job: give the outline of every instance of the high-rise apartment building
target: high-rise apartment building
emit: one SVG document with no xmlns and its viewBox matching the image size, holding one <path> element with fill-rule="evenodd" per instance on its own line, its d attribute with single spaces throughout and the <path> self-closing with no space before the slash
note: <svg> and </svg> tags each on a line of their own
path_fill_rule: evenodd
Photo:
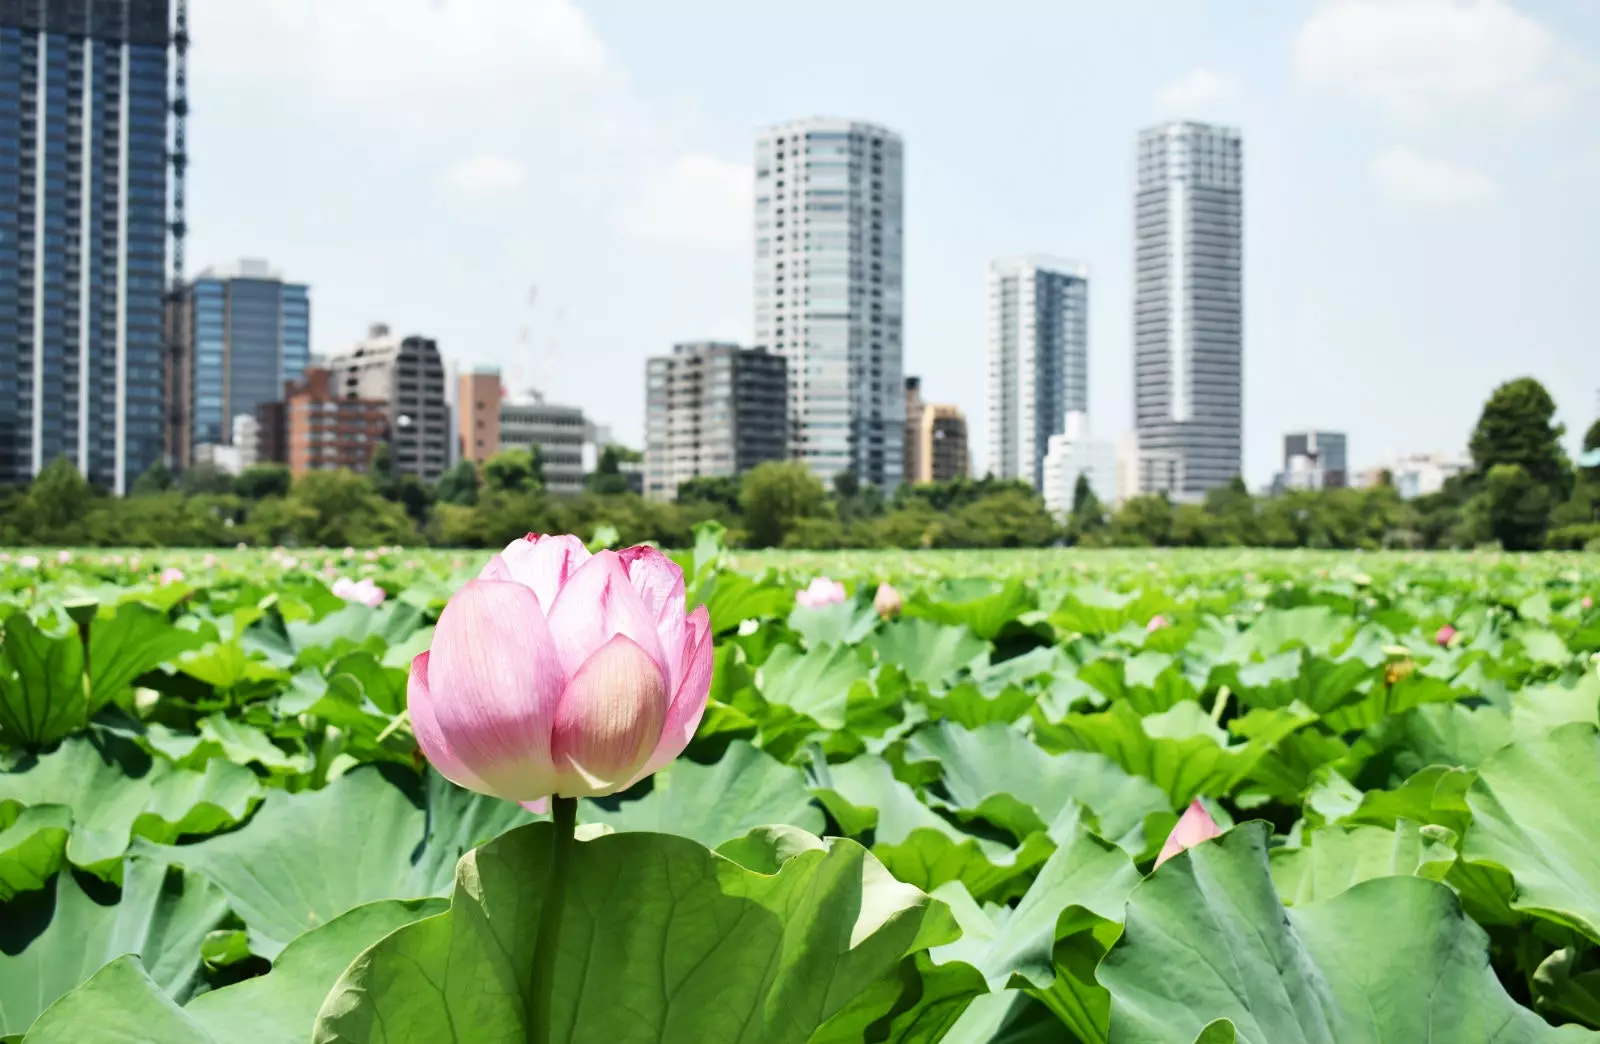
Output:
<svg viewBox="0 0 1600 1044">
<path fill-rule="evenodd" d="M 388 436 L 388 403 L 382 399 L 353 396 L 339 390 L 337 376 L 323 367 L 308 367 L 300 378 L 286 383 L 280 408 L 274 411 L 270 404 L 259 413 L 263 420 L 259 433 L 261 454 L 264 459 L 273 447 L 282 447 L 283 459 L 295 477 L 311 471 L 345 469 L 365 473 L 370 467 L 375 450 Z M 270 429 L 281 423 L 282 430 Z"/>
<path fill-rule="evenodd" d="M 970 471 L 967 420 L 959 407 L 952 404 L 923 402 L 920 392 L 920 377 L 906 377 L 905 381 L 906 423 L 905 482 L 911 484 L 942 482 L 967 477 Z"/>
<path fill-rule="evenodd" d="M 1039 256 L 993 261 L 987 274 L 987 387 L 989 443 L 989 473 L 1000 479 L 1024 479 L 1041 490 L 1050 436 L 1064 432 L 1068 412 L 1087 413 L 1088 269 L 1075 261 Z"/>
<path fill-rule="evenodd" d="M 765 461 L 785 459 L 787 452 L 786 410 L 788 370 L 786 359 L 762 349 L 721 342 L 694 342 L 674 345 L 672 353 L 647 360 L 646 393 L 647 400 L 644 490 L 651 499 L 675 500 L 679 484 L 692 478 L 738 475 Z"/>
<path fill-rule="evenodd" d="M 1236 129 L 1191 122 L 1175 122 L 1147 129 L 1138 136 L 1135 202 L 1135 301 L 1134 306 L 1135 418 L 1141 455 L 1141 490 L 1194 499 L 1241 473 L 1242 405 L 1242 167 L 1240 134 Z"/>
<path fill-rule="evenodd" d="M 450 431 L 443 364 L 435 341 L 418 336 L 397 337 L 382 323 L 371 326 L 368 338 L 352 350 L 329 360 L 335 394 L 350 398 L 386 401 L 390 466 L 396 475 L 414 475 L 427 483 L 435 483 L 448 465 Z"/>
<path fill-rule="evenodd" d="M 500 371 L 494 368 L 481 367 L 459 376 L 457 387 L 456 417 L 459 458 L 480 463 L 500 451 L 500 407 L 503 395 Z"/>
<path fill-rule="evenodd" d="M 69 458 L 93 482 L 120 494 L 163 453 L 163 304 L 167 237 L 169 12 L 167 0 L 97 0 L 93 2 L 0 2 L 0 483 L 25 481 L 58 456 Z"/>
<path fill-rule="evenodd" d="M 280 399 L 286 383 L 301 379 L 310 359 L 309 290 L 304 284 L 286 282 L 264 260 L 246 258 L 231 266 L 205 268 L 181 293 L 175 311 L 178 352 L 167 371 L 167 454 L 176 467 L 188 467 L 198 445 L 232 445 L 233 419 L 242 415 L 254 418 L 259 405 Z"/>
<path fill-rule="evenodd" d="M 824 482 L 840 471 L 853 470 L 861 481 L 892 490 L 903 476 L 903 143 L 898 135 L 880 126 L 850 120 L 811 118 L 769 127 L 757 137 L 755 165 L 755 345 L 787 358 L 791 457 L 803 460 Z"/>
<path fill-rule="evenodd" d="M 1079 477 L 1084 479 L 1100 504 L 1108 508 L 1115 504 L 1118 493 L 1118 467 L 1116 450 L 1112 443 L 1090 438 L 1086 414 L 1074 411 L 1067 415 L 1064 431 L 1050 436 L 1043 466 L 1042 496 L 1048 511 L 1064 520 L 1073 508 Z"/>
<path fill-rule="evenodd" d="M 530 390 L 499 402 L 498 437 L 502 449 L 538 449 L 545 489 L 554 494 L 570 495 L 582 492 L 584 475 L 583 449 L 589 426 L 580 407 L 548 403 L 540 392 Z"/>
</svg>

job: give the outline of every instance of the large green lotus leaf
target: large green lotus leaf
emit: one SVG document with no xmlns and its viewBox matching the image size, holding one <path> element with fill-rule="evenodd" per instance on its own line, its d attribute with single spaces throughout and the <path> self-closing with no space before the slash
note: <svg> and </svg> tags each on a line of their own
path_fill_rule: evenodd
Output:
<svg viewBox="0 0 1600 1044">
<path fill-rule="evenodd" d="M 59 869 L 72 826 L 72 810 L 62 805 L 36 805 L 21 809 L 12 802 L 0 802 L 0 845 L 0 902 L 8 901 L 19 893 L 43 888 L 51 875 Z"/>
<path fill-rule="evenodd" d="M 1424 768 L 1435 765 L 1475 768 L 1491 754 L 1512 740 L 1512 728 L 1508 715 L 1498 708 L 1487 706 L 1473 708 L 1457 703 L 1423 705 L 1389 718 L 1371 730 L 1354 748 L 1355 756 L 1372 764 L 1363 775 L 1375 785 L 1394 786 Z"/>
<path fill-rule="evenodd" d="M 1600 730 L 1584 722 L 1562 726 L 1542 737 L 1521 740 L 1488 757 L 1466 797 L 1474 818 L 1463 839 L 1462 860 L 1502 868 L 1516 880 L 1513 907 L 1569 926 L 1600 941 L 1600 839 L 1593 828 L 1595 808 L 1600 807 Z"/>
<path fill-rule="evenodd" d="M 902 618 L 883 627 L 870 639 L 882 662 L 900 667 L 910 679 L 940 688 L 989 649 L 988 643 L 963 626 L 945 626 L 922 618 Z"/>
<path fill-rule="evenodd" d="M 735 629 L 746 619 L 765 619 L 778 616 L 783 610 L 793 604 L 793 593 L 787 588 L 774 583 L 753 580 L 748 577 L 729 571 L 720 571 L 709 576 L 700 587 L 697 600 L 707 606 L 712 634 L 720 634 Z"/>
<path fill-rule="evenodd" d="M 1532 978 L 1532 986 L 1541 1011 L 1552 1011 L 1591 1027 L 1600 1027 L 1600 969 L 1595 958 L 1600 951 L 1570 945 L 1555 951 L 1539 964 Z"/>
<path fill-rule="evenodd" d="M 1149 780 L 1166 793 L 1171 807 L 1181 807 L 1197 796 L 1225 794 L 1246 777 L 1267 748 L 1260 741 L 1230 745 L 1226 736 L 1194 702 L 1184 702 L 1165 713 L 1142 718 L 1127 704 L 1114 704 L 1106 711 L 1094 714 L 1069 714 L 1060 727 L 1040 730 L 1041 739 L 1053 746 L 1097 751 L 1107 756 L 1127 772 Z"/>
<path fill-rule="evenodd" d="M 1277 897 L 1267 863 L 1268 825 L 1255 821 L 1175 857 L 1132 892 L 1122 937 L 1102 962 L 1097 975 L 1112 997 L 1110 1040 L 1115 1044 L 1189 1044 L 1199 1039 L 1227 1041 L 1226 1029 L 1209 1024 L 1227 1018 L 1240 1044 L 1410 1044 L 1427 1040 L 1518 1044 L 1594 1040 L 1588 1031 L 1571 1027 L 1556 1030 L 1511 999 L 1488 964 L 1486 933 L 1463 914 L 1457 897 L 1445 886 L 1417 877 L 1383 877 L 1357 885 L 1331 898 L 1286 910 Z"/>
<path fill-rule="evenodd" d="M 920 729 L 907 743 L 908 758 L 932 758 L 940 762 L 940 778 L 954 808 L 985 818 L 1021 837 L 1045 828 L 1073 801 L 1085 805 L 1095 815 L 1100 833 L 1134 853 L 1144 849 L 1143 820 L 1152 812 L 1171 810 L 1166 794 L 1148 779 L 1130 775 L 1103 754 L 1079 751 L 1050 755 L 1017 730 L 997 723 L 969 731 L 947 722 L 937 727 Z"/>
<path fill-rule="evenodd" d="M 174 626 L 166 614 L 138 602 L 124 602 L 116 607 L 114 614 L 98 616 L 91 621 L 89 637 L 90 684 L 95 705 L 100 705 L 117 696 L 143 674 L 189 650 L 203 646 L 206 640 L 195 632 Z"/>
<path fill-rule="evenodd" d="M 1562 725 L 1579 722 L 1600 726 L 1600 670 L 1586 673 L 1570 686 L 1555 684 L 1530 686 L 1513 694 L 1511 714 L 1513 738 L 1517 740 L 1536 738 Z"/>
<path fill-rule="evenodd" d="M 963 600 L 950 597 L 931 599 L 920 591 L 907 601 L 903 611 L 905 616 L 926 618 L 935 623 L 947 625 L 964 625 L 980 639 L 993 640 L 1004 626 L 1037 606 L 1033 589 L 1021 579 L 1013 578 L 1006 581 L 1000 590 Z"/>
<path fill-rule="evenodd" d="M 1063 1026 L 1049 1009 L 1027 993 L 1016 991 L 1003 991 L 974 998 L 960 1017 L 940 1040 L 940 1044 L 1077 1044 L 1079 1040 L 1063 1035 Z M 1085 1044 L 1098 1044 L 1091 1038 L 1079 1038 Z"/>
<path fill-rule="evenodd" d="M 200 962 L 202 940 L 228 912 L 224 894 L 196 873 L 170 873 L 165 861 L 128 857 L 120 900 L 86 893 L 70 872 L 57 875 L 54 889 L 24 894 L 0 909 L 0 1035 L 22 1033 L 54 1000 L 80 985 L 105 964 L 122 954 L 139 954 L 146 962 L 151 976 L 164 992 L 181 1001 L 190 994 Z"/>
<path fill-rule="evenodd" d="M 83 686 L 83 643 L 78 633 L 70 628 L 48 632 L 40 628 L 25 612 L 18 611 L 0 621 L 0 721 L 0 737 L 34 748 L 48 745 L 87 723 L 92 708 Z"/>
<path fill-rule="evenodd" d="M 853 645 L 863 640 L 878 622 L 878 614 L 870 601 L 849 600 L 845 602 L 816 607 L 796 606 L 791 612 L 787 622 L 788 627 L 800 635 L 808 648 L 838 644 Z"/>
<path fill-rule="evenodd" d="M 1316 654 L 1327 656 L 1352 637 L 1356 629 L 1354 617 L 1340 615 L 1324 604 L 1288 608 L 1269 608 L 1261 612 L 1247 630 L 1246 637 L 1253 651 L 1263 657 L 1271 656 L 1290 646 L 1300 646 Z"/>
<path fill-rule="evenodd" d="M 973 896 L 1002 899 L 1022 891 L 1025 876 L 1047 859 L 1053 845 L 1043 833 L 1028 834 L 1016 848 L 990 838 L 967 833 L 923 803 L 909 786 L 894 777 L 891 766 L 881 758 L 866 756 L 838 765 L 815 765 L 817 796 L 846 834 L 871 844 L 872 851 L 897 878 L 929 891 L 949 881 L 960 881 Z"/>
<path fill-rule="evenodd" d="M 796 852 L 771 874 L 756 873 L 685 838 L 655 834 L 610 834 L 576 845 L 561 919 L 552 1011 L 530 1011 L 533 950 L 540 929 L 551 826 L 536 824 L 510 832 L 462 860 L 450 912 L 400 929 L 358 956 L 325 1001 L 312 1039 L 321 1042 L 434 1042 L 459 1038 L 459 1027 L 470 1027 L 473 1042 L 522 1044 L 531 1018 L 549 1019 L 552 1040 L 614 1044 L 731 1041 L 798 1044 L 916 950 L 948 941 L 956 931 L 943 909 L 917 889 L 894 880 L 861 846 L 839 838 Z"/>
<path fill-rule="evenodd" d="M 197 996 L 181 1009 L 146 972 L 137 956 L 121 956 L 46 1010 L 26 1036 L 24 1044 L 76 1044 L 86 1040 L 116 1044 L 304 1044 L 323 1000 L 344 970 L 359 953 L 395 929 L 448 908 L 443 898 L 408 902 L 387 900 L 358 907 L 292 941 L 281 953 L 269 973 Z"/>
<path fill-rule="evenodd" d="M 1153 592 L 1135 594 L 1112 591 L 1097 587 L 1083 586 L 1066 596 L 1049 618 L 1051 624 L 1062 634 L 1076 633 L 1095 636 L 1110 635 L 1131 625 L 1144 627 L 1153 616 L 1168 609 L 1172 602 L 1166 595 Z"/>
<path fill-rule="evenodd" d="M 933 893 L 949 905 L 964 933 L 958 941 L 932 950 L 930 958 L 939 964 L 961 962 L 979 971 L 991 991 L 1027 988 L 1082 1040 L 1105 1040 L 1110 999 L 1094 979 L 1094 968 L 1119 934 L 1126 900 L 1142 878 L 1129 855 L 1089 831 L 1076 805 L 1069 805 L 1050 831 L 1058 846 L 1016 908 L 991 907 L 983 911 L 953 883 Z"/>
<path fill-rule="evenodd" d="M 839 729 L 845 726 L 848 697 L 853 683 L 866 677 L 868 669 L 855 648 L 843 645 L 815 647 L 803 653 L 793 646 L 780 644 L 756 673 L 756 684 L 767 703 L 788 708 L 828 729 Z"/>
<path fill-rule="evenodd" d="M 1195 686 L 1183 673 L 1173 657 L 1163 652 L 1143 651 L 1126 660 L 1110 657 L 1092 660 L 1077 670 L 1077 678 L 1106 697 L 1107 702 L 1126 702 L 1140 715 L 1158 713 L 1186 700 L 1191 701 L 1197 698 Z"/>
<path fill-rule="evenodd" d="M 1297 702 L 1316 713 L 1322 714 L 1357 696 L 1357 686 L 1375 675 L 1376 669 L 1359 658 L 1350 656 L 1335 660 L 1314 655 L 1306 649 L 1296 649 L 1270 657 L 1265 662 L 1240 665 L 1235 672 L 1233 690 L 1242 703 L 1248 706 L 1272 709 L 1288 706 Z"/>
<path fill-rule="evenodd" d="M 651 793 L 609 809 L 593 802 L 583 802 L 580 820 L 605 824 L 617 831 L 649 831 L 678 834 L 712 847 L 766 824 L 788 824 L 816 833 L 823 828 L 823 815 L 814 805 L 802 770 L 783 764 L 744 741 L 734 741 L 715 765 L 701 765 L 681 759 L 654 776 Z"/>
<path fill-rule="evenodd" d="M 101 731 L 65 739 L 57 750 L 27 762 L 18 770 L 0 775 L 0 821 L 16 819 L 0 840 L 0 897 L 4 897 L 8 881 L 27 882 L 55 870 L 55 864 L 40 861 L 48 851 L 60 852 L 52 840 L 61 831 L 60 811 L 19 819 L 21 809 L 57 807 L 70 810 L 71 826 L 63 853 L 70 863 L 113 881 L 121 869 L 121 858 L 135 836 L 166 843 L 182 836 L 210 834 L 241 822 L 261 798 L 263 790 L 255 776 L 244 767 L 220 760 L 209 761 L 200 772 L 175 768 L 163 759 L 155 758 L 124 737 Z"/>
<path fill-rule="evenodd" d="M 950 1033 L 974 999 L 986 996 L 982 975 L 963 963 L 935 966 L 925 950 L 903 960 L 896 975 L 878 980 L 809 1037 L 808 1044 L 861 1044 L 864 1040 L 882 1044 L 934 1044 L 951 1041 Z"/>
<path fill-rule="evenodd" d="M 354 770 L 320 790 L 291 794 L 273 790 L 246 828 L 192 844 L 160 849 L 164 857 L 205 875 L 221 887 L 248 929 L 252 951 L 273 959 L 291 939 L 358 906 L 382 899 L 423 897 L 441 894 L 448 888 L 457 857 L 468 848 L 529 817 L 514 805 L 463 793 L 440 780 L 427 788 L 434 805 L 425 811 L 421 798 L 389 782 L 381 771 L 371 767 Z"/>
<path fill-rule="evenodd" d="M 1272 850 L 1270 868 L 1280 898 L 1286 905 L 1295 906 L 1332 897 L 1363 881 L 1393 875 L 1414 875 L 1442 881 L 1456 860 L 1456 852 L 1446 838 L 1433 829 L 1403 819 L 1392 828 L 1372 826 L 1326 827 L 1310 831 L 1299 848 L 1279 848 Z"/>
</svg>

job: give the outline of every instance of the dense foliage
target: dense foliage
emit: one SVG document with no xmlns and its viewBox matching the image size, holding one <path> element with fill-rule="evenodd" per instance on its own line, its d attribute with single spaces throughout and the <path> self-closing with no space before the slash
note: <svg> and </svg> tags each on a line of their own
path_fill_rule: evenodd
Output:
<svg viewBox="0 0 1600 1044">
<path fill-rule="evenodd" d="M 685 758 L 620 797 L 585 803 L 551 1014 L 574 1041 L 1200 1042 L 1600 1041 L 1600 848 L 1586 826 L 1600 793 L 1600 560 L 1576 555 L 1116 551 L 729 553 L 709 526 L 679 560 L 718 637 L 711 705 Z M 407 663 L 480 555 L 390 549 L 367 551 L 6 554 L 0 565 L 0 1037 L 28 1043 L 523 1040 L 549 825 L 515 805 L 462 792 L 425 767 L 404 714 Z M 1177 813 L 1197 797 L 1227 832 L 1150 871 Z M 851 586 L 843 603 L 799 608 L 794 591 L 824 571 Z M 335 597 L 334 581 L 360 576 L 388 592 L 377 608 Z M 899 613 L 880 618 L 873 596 L 883 580 L 899 589 Z"/>
</svg>

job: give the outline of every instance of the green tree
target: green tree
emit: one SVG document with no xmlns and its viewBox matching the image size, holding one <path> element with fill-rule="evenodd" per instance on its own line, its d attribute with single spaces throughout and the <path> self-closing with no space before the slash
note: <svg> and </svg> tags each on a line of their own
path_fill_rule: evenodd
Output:
<svg viewBox="0 0 1600 1044">
<path fill-rule="evenodd" d="M 1556 408 L 1553 399 L 1539 382 L 1531 378 L 1520 378 L 1497 387 L 1485 405 L 1471 438 L 1470 449 L 1479 479 L 1485 479 L 1493 468 L 1503 465 L 1519 466 L 1534 483 L 1547 487 L 1557 498 L 1566 496 L 1572 481 L 1571 464 L 1560 444 L 1565 427 L 1554 422 Z"/>
<path fill-rule="evenodd" d="M 96 498 L 93 488 L 87 483 L 70 458 L 62 454 L 45 466 L 30 485 L 25 504 L 30 539 L 36 542 L 57 543 L 72 543 L 76 541 L 83 519 Z"/>
<path fill-rule="evenodd" d="M 487 489 L 502 493 L 531 493 L 543 487 L 542 465 L 536 449 L 506 448 L 488 458 L 483 464 L 482 473 L 483 484 Z"/>
<path fill-rule="evenodd" d="M 234 489 L 235 480 L 233 476 L 213 463 L 207 462 L 198 462 L 185 469 L 177 476 L 175 487 L 181 492 L 188 495 L 231 493 Z"/>
<path fill-rule="evenodd" d="M 472 506 L 478 502 L 478 476 L 475 463 L 471 460 L 463 459 L 443 474 L 440 479 L 436 490 L 438 502 L 462 506 Z"/>
<path fill-rule="evenodd" d="M 740 501 L 751 545 L 758 547 L 782 546 L 785 537 L 798 519 L 826 516 L 826 493 L 822 484 L 803 463 L 797 461 L 765 462 L 745 474 L 742 484 Z"/>
<path fill-rule="evenodd" d="M 585 488 L 594 493 L 604 495 L 617 495 L 629 492 L 628 476 L 622 472 L 621 466 L 626 448 L 608 444 L 601 452 L 594 472 L 585 477 Z"/>
<path fill-rule="evenodd" d="M 715 516 L 726 523 L 737 519 L 740 515 L 740 500 L 741 480 L 736 476 L 703 476 L 686 480 L 677 487 L 677 501 L 681 504 L 699 503 L 714 509 Z"/>
<path fill-rule="evenodd" d="M 144 496 L 164 492 L 173 486 L 173 474 L 163 461 L 158 460 L 145 469 L 135 481 L 128 492 L 130 496 Z"/>
<path fill-rule="evenodd" d="M 1597 419 L 1589 428 L 1586 433 L 1583 442 L 1583 447 L 1585 452 L 1600 449 L 1600 419 Z"/>
<path fill-rule="evenodd" d="M 234 482 L 234 490 L 239 496 L 249 500 L 260 500 L 270 496 L 284 497 L 288 494 L 291 484 L 291 474 L 287 466 L 274 463 L 262 463 L 245 468 Z"/>
<path fill-rule="evenodd" d="M 379 496 L 366 478 L 346 470 L 309 472 L 295 480 L 288 499 L 292 504 L 310 511 L 312 516 L 298 515 L 303 521 L 296 532 L 300 543 L 331 546 L 415 542 L 416 528 L 402 507 Z"/>
<path fill-rule="evenodd" d="M 1074 540 L 1081 541 L 1084 536 L 1097 532 L 1106 526 L 1105 509 L 1094 492 L 1087 474 L 1080 473 L 1075 484 L 1072 504 L 1067 525 L 1068 531 Z"/>
<path fill-rule="evenodd" d="M 1129 498 L 1114 515 L 1111 522 L 1112 538 L 1115 543 L 1122 546 L 1167 546 L 1171 540 L 1173 525 L 1173 507 L 1164 495 L 1148 494 Z"/>
<path fill-rule="evenodd" d="M 1519 464 L 1500 464 L 1491 468 L 1487 474 L 1481 496 L 1486 509 L 1490 534 L 1507 550 L 1531 550 L 1542 546 L 1551 514 L 1551 487 L 1537 481 Z"/>
</svg>

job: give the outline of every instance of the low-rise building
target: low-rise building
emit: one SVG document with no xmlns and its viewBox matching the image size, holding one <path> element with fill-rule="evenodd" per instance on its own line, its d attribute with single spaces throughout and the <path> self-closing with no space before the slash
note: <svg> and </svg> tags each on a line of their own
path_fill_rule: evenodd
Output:
<svg viewBox="0 0 1600 1044">
<path fill-rule="evenodd" d="M 497 368 L 482 367 L 460 375 L 457 384 L 457 400 L 456 405 L 458 458 L 481 463 L 500 450 L 500 405 L 504 396 L 500 372 Z"/>
<path fill-rule="evenodd" d="M 1385 473 L 1402 498 L 1408 499 L 1440 492 L 1448 479 L 1473 469 L 1471 457 L 1439 453 L 1415 453 L 1388 456 L 1379 465 L 1362 472 L 1360 484 L 1367 489 L 1381 484 Z"/>
<path fill-rule="evenodd" d="M 377 446 L 387 440 L 389 404 L 383 399 L 353 397 L 337 393 L 334 374 L 327 368 L 307 368 L 302 380 L 287 383 L 280 412 L 283 422 L 281 443 L 290 472 L 297 477 L 310 471 L 345 469 L 366 473 Z M 262 423 L 261 449 L 280 443 L 276 433 L 267 433 L 268 423 Z M 270 423 L 272 411 L 261 411 L 257 417 Z"/>
<path fill-rule="evenodd" d="M 905 378 L 906 422 L 904 480 L 910 484 L 945 482 L 970 475 L 967 419 L 962 410 L 954 404 L 924 402 L 920 393 L 920 377 Z"/>
<path fill-rule="evenodd" d="M 538 448 L 542 464 L 545 489 L 553 493 L 568 495 L 582 492 L 584 473 L 583 455 L 586 429 L 584 414 L 580 407 L 547 403 L 541 393 L 530 390 L 520 395 L 503 399 L 498 409 L 498 441 L 500 450 Z"/>
<path fill-rule="evenodd" d="M 1047 509 L 1059 518 L 1064 518 L 1071 512 L 1079 476 L 1086 477 L 1095 496 L 1108 509 L 1115 503 L 1118 488 L 1116 451 L 1111 443 L 1090 439 L 1085 415 L 1073 411 L 1066 416 L 1066 432 L 1051 436 L 1047 441 L 1047 450 L 1042 468 L 1043 496 Z"/>
</svg>

